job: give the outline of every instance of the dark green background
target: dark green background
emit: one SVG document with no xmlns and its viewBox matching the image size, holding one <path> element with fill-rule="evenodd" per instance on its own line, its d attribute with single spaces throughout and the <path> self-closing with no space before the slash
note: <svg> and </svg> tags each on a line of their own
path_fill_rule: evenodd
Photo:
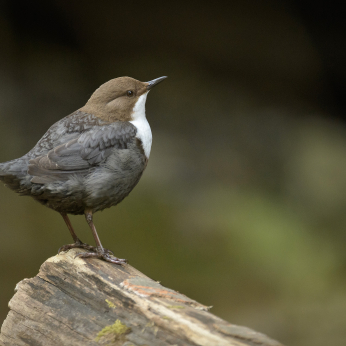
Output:
<svg viewBox="0 0 346 346">
<path fill-rule="evenodd" d="M 83 105 L 98 86 L 111 78 L 126 75 L 145 81 L 165 75 L 170 77 L 150 93 L 147 103 L 147 114 L 153 133 L 153 147 L 148 167 L 138 186 L 119 206 L 96 214 L 95 223 L 104 245 L 152 278 L 207 305 L 213 305 L 212 312 L 235 324 L 246 325 L 292 346 L 344 345 L 346 337 L 346 231 L 346 131 L 344 126 L 346 73 L 345 64 L 345 14 L 341 6 L 303 1 L 247 0 L 222 2 L 36 1 L 1 1 L 0 9 L 0 162 L 21 156 L 34 146 L 50 125 Z M 71 239 L 61 216 L 27 198 L 20 197 L 0 185 L 0 320 L 4 319 L 8 311 L 7 304 L 18 281 L 35 275 L 43 262 Z M 84 217 L 70 217 L 82 240 L 92 243 L 92 238 Z"/>
</svg>

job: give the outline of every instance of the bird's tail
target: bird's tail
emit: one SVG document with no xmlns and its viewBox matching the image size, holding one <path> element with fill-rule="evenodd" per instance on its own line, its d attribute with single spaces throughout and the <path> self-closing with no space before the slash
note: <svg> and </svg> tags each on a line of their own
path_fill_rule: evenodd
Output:
<svg viewBox="0 0 346 346">
<path fill-rule="evenodd" d="M 2 176 L 3 178 L 6 174 L 6 166 L 7 162 L 3 163 L 0 163 L 0 180 L 2 180 Z"/>
<path fill-rule="evenodd" d="M 27 159 L 26 161 L 24 157 L 22 158 L 16 159 L 8 162 L 0 163 L 0 180 L 4 183 L 10 188 L 14 190 L 18 190 L 19 189 L 21 180 L 25 177 L 27 169 Z"/>
</svg>

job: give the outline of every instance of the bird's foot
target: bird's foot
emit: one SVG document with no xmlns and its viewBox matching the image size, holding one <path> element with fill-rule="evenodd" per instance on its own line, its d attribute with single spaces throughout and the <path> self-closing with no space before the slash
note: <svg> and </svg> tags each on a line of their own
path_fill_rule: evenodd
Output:
<svg viewBox="0 0 346 346">
<path fill-rule="evenodd" d="M 58 254 L 63 251 L 68 251 L 69 249 L 76 248 L 81 248 L 85 249 L 89 251 L 93 251 L 93 252 L 97 253 L 98 251 L 97 247 L 92 246 L 88 244 L 84 243 L 80 240 L 78 239 L 75 243 L 71 244 L 64 245 L 58 249 Z M 114 255 L 112 251 L 107 249 L 104 249 L 104 252 L 109 255 Z"/>
<path fill-rule="evenodd" d="M 75 256 L 76 259 L 76 257 L 81 258 L 98 258 L 103 260 L 107 262 L 118 264 L 126 264 L 127 262 L 127 260 L 125 259 L 121 259 L 113 256 L 109 254 L 108 250 L 104 249 L 102 250 L 98 248 L 95 249 L 97 249 L 97 253 L 93 252 L 80 253 Z"/>
</svg>

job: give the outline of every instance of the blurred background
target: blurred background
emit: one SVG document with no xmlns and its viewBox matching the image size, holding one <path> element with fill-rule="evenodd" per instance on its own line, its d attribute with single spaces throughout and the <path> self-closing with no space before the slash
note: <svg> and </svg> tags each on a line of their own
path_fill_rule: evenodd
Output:
<svg viewBox="0 0 346 346">
<path fill-rule="evenodd" d="M 94 90 L 109 79 L 126 75 L 145 81 L 165 75 L 170 77 L 150 93 L 147 103 L 147 114 L 153 133 L 153 145 L 149 165 L 138 186 L 120 205 L 96 214 L 96 226 L 103 244 L 150 277 L 207 305 L 213 305 L 211 312 L 235 324 L 244 325 L 267 334 L 288 346 L 345 345 L 346 333 L 346 115 L 346 35 L 345 8 L 342 2 L 278 0 L 189 1 L 157 2 L 86 1 L 2 0 L 0 6 L 0 162 L 20 157 L 33 147 L 50 125 L 84 105 Z M 41 264 L 62 245 L 72 241 L 60 215 L 27 198 L 22 198 L 0 185 L 0 322 L 8 312 L 7 304 L 18 281 L 36 275 Z M 72 217 L 72 222 L 82 241 L 94 243 L 84 217 Z"/>
</svg>

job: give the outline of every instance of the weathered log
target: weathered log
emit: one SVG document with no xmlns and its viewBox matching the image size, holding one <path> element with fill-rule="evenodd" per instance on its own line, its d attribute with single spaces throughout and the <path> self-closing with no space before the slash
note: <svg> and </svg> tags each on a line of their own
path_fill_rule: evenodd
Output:
<svg viewBox="0 0 346 346">
<path fill-rule="evenodd" d="M 2 326 L 0 337 L 0 344 L 13 346 L 32 345 L 56 346 L 115 345 L 123 346 L 138 345 L 193 345 L 220 346 L 224 345 L 245 346 L 278 346 L 282 345 L 262 334 L 245 327 L 230 324 L 210 313 L 207 307 L 177 292 L 167 288 L 152 280 L 129 265 L 114 265 L 100 260 L 73 258 L 81 249 L 74 249 L 48 259 L 42 266 L 36 277 L 22 280 L 16 287 L 16 292 L 9 303 L 10 311 Z"/>
</svg>

